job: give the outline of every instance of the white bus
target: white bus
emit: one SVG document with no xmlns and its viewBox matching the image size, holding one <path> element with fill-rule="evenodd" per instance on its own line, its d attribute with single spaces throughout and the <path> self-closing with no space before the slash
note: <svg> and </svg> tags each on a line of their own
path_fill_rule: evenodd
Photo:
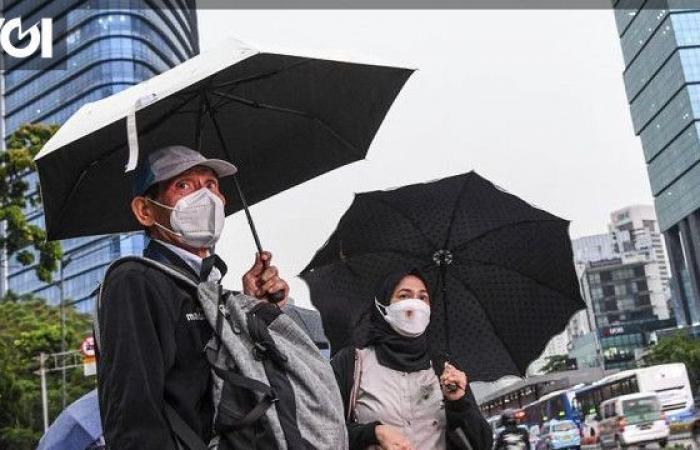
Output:
<svg viewBox="0 0 700 450">
<path fill-rule="evenodd" d="M 659 399 L 663 411 L 671 422 L 692 413 L 694 409 L 694 401 L 685 365 L 681 363 L 672 363 L 619 372 L 608 376 L 591 385 L 576 391 L 576 400 L 578 404 L 578 409 L 586 416 L 600 412 L 598 408 L 602 402 L 621 395 L 643 392 L 655 392 Z"/>
</svg>

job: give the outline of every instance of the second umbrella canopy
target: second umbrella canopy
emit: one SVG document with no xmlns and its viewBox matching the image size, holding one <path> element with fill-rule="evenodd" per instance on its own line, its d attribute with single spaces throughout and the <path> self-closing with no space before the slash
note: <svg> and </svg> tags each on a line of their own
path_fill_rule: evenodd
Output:
<svg viewBox="0 0 700 450">
<path fill-rule="evenodd" d="M 358 195 L 327 242 L 300 275 L 310 286 L 312 301 L 321 313 L 334 352 L 350 343 L 356 320 L 373 305 L 372 289 L 386 273 L 418 267 L 426 275 L 432 291 L 432 316 L 429 330 L 431 346 L 434 352 L 446 352 L 469 373 L 472 380 L 493 380 L 506 375 L 524 375 L 529 363 L 541 353 L 550 338 L 565 327 L 571 315 L 584 307 L 573 262 L 567 221 L 532 206 L 519 198 L 500 189 L 474 172 L 427 183 L 412 185 L 392 190 L 363 193 Z"/>
</svg>

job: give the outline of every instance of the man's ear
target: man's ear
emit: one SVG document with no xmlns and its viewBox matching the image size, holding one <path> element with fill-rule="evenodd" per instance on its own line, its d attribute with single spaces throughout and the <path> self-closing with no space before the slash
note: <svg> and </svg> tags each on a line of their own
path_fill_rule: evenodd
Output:
<svg viewBox="0 0 700 450">
<path fill-rule="evenodd" d="M 148 228 L 154 225 L 156 221 L 154 213 L 153 205 L 147 201 L 145 197 L 141 196 L 137 196 L 132 199 L 131 206 L 132 211 L 137 220 L 140 224 L 146 228 Z"/>
</svg>

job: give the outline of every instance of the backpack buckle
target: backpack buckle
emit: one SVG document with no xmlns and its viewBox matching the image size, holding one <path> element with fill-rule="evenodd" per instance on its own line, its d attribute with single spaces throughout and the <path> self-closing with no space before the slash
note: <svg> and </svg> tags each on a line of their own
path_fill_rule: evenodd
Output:
<svg viewBox="0 0 700 450">
<path fill-rule="evenodd" d="M 268 354 L 268 350 L 266 346 L 263 344 L 259 342 L 255 342 L 252 351 L 255 359 L 259 361 L 267 358 Z"/>
</svg>

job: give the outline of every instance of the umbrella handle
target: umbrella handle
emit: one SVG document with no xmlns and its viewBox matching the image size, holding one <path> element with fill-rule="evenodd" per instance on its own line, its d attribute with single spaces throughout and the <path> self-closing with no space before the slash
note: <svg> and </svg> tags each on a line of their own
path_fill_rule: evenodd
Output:
<svg viewBox="0 0 700 450">
<path fill-rule="evenodd" d="M 281 290 L 267 295 L 266 297 L 267 301 L 273 304 L 276 304 L 284 300 L 284 292 L 285 291 Z M 265 268 L 269 267 L 270 262 L 271 261 L 267 260 L 263 263 Z"/>
<path fill-rule="evenodd" d="M 274 304 L 278 303 L 284 299 L 284 291 L 281 290 L 270 294 L 266 297 L 269 302 Z"/>
</svg>

